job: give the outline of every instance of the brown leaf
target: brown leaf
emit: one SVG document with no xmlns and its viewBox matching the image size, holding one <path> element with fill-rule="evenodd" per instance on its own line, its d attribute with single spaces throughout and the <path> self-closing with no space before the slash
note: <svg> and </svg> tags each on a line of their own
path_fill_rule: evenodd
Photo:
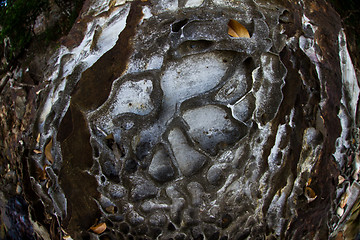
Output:
<svg viewBox="0 0 360 240">
<path fill-rule="evenodd" d="M 53 139 L 51 138 L 50 142 L 46 145 L 45 150 L 45 155 L 49 162 L 53 163 L 54 161 L 54 159 L 51 153 L 51 151 L 53 143 Z"/>
<path fill-rule="evenodd" d="M 115 213 L 115 207 L 113 206 L 109 206 L 105 208 L 106 212 L 113 214 Z"/>
<path fill-rule="evenodd" d="M 247 29 L 241 24 L 237 21 L 236 20 L 230 19 L 228 23 L 228 34 L 233 37 L 240 38 L 250 38 L 250 35 Z"/>
<path fill-rule="evenodd" d="M 309 202 L 310 202 L 314 201 L 317 197 L 317 196 L 315 192 L 312 188 L 308 187 L 306 187 L 305 190 L 305 195 L 308 201 Z"/>
<path fill-rule="evenodd" d="M 109 134 L 104 138 L 107 140 L 114 140 L 114 136 L 112 132 L 111 134 Z"/>
<path fill-rule="evenodd" d="M 40 181 L 44 181 L 44 180 L 48 179 L 47 173 L 46 170 L 45 170 L 48 165 L 45 164 L 41 170 L 41 168 L 37 168 L 36 172 L 37 172 L 38 177 Z"/>
<path fill-rule="evenodd" d="M 340 207 L 343 208 L 346 206 L 349 196 L 347 192 L 346 192 L 342 195 L 340 203 Z"/>
<path fill-rule="evenodd" d="M 94 233 L 99 234 L 103 233 L 106 229 L 107 228 L 106 223 L 101 223 L 97 225 L 89 228 L 91 229 L 89 230 L 92 230 Z"/>
</svg>

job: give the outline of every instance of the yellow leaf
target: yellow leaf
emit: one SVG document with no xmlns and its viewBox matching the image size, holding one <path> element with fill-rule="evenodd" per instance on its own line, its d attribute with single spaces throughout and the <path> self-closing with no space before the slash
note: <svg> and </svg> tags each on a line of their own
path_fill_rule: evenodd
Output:
<svg viewBox="0 0 360 240">
<path fill-rule="evenodd" d="M 113 133 L 110 134 L 105 137 L 106 140 L 114 140 L 114 136 Z"/>
<path fill-rule="evenodd" d="M 34 149 L 33 152 L 37 154 L 41 154 L 42 152 L 42 151 Z"/>
<path fill-rule="evenodd" d="M 36 140 L 38 144 L 40 141 L 41 135 L 39 134 L 41 133 L 39 133 Z"/>
<path fill-rule="evenodd" d="M 97 225 L 89 228 L 91 229 L 89 230 L 92 230 L 94 233 L 99 234 L 103 233 L 106 229 L 107 228 L 106 223 L 101 223 Z"/>
<path fill-rule="evenodd" d="M 228 34 L 233 37 L 240 38 L 250 38 L 250 35 L 247 29 L 241 24 L 237 21 L 236 20 L 230 19 L 228 23 Z"/>
<path fill-rule="evenodd" d="M 338 178 L 338 183 L 339 185 L 343 183 L 345 180 L 345 178 L 343 176 L 339 175 Z"/>
<path fill-rule="evenodd" d="M 50 142 L 46 145 L 45 150 L 45 155 L 49 162 L 53 163 L 54 161 L 54 159 L 51 153 L 51 151 L 53 143 L 53 139 L 51 138 Z"/>
</svg>

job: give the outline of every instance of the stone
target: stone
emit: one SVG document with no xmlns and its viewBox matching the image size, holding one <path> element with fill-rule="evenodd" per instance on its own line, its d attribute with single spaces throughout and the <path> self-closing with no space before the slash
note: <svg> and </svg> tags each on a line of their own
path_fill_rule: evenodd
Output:
<svg viewBox="0 0 360 240">
<path fill-rule="evenodd" d="M 207 157 L 194 149 L 189 145 L 184 135 L 180 129 L 176 128 L 171 130 L 169 134 L 168 139 L 171 145 L 175 158 L 180 170 L 185 176 L 189 176 L 193 175 L 200 170 L 207 160 Z"/>
<path fill-rule="evenodd" d="M 357 105 L 360 91 L 337 13 L 321 0 L 283 1 L 249 0 L 240 1 L 214 0 L 86 1 L 82 11 L 68 36 L 34 75 L 21 68 L 12 70 L 1 83 L 2 99 L 14 103 L 1 105 L 0 136 L 4 150 L 0 156 L 10 167 L 0 168 L 2 176 L 15 172 L 16 167 L 22 174 L 22 191 L 29 203 L 31 217 L 40 227 L 33 230 L 38 234 L 45 229 L 53 239 L 63 238 L 63 230 L 74 239 L 131 239 L 135 238 L 154 239 L 258 239 L 306 239 L 335 237 L 351 214 L 350 207 L 341 212 L 340 220 L 337 211 L 344 191 L 355 191 L 347 186 L 356 186 L 359 177 Z M 246 37 L 229 36 L 229 22 L 237 22 L 250 34 Z M 104 221 L 108 228 L 100 237 L 88 232 L 89 227 Z M 50 152 L 54 160 L 51 165 L 42 152 L 51 138 L 53 142 Z M 36 81 L 30 81 L 30 76 L 42 76 Z M 345 179 L 343 184 L 338 184 L 339 174 Z M 35 88 L 28 82 L 39 83 Z M 20 81 L 26 75 L 26 84 Z"/>
<path fill-rule="evenodd" d="M 171 160 L 170 158 L 163 148 L 160 148 L 154 155 L 148 170 L 150 175 L 155 179 L 161 182 L 167 181 L 171 180 L 174 176 L 175 173 L 173 168 L 171 164 Z"/>
</svg>

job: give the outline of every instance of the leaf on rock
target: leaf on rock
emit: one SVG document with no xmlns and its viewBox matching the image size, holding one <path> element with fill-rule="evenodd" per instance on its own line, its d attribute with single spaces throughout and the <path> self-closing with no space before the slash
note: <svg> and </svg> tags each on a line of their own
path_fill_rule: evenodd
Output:
<svg viewBox="0 0 360 240">
<path fill-rule="evenodd" d="M 343 176 L 339 175 L 338 178 L 338 183 L 339 185 L 343 183 L 345 180 L 345 178 Z"/>
<path fill-rule="evenodd" d="M 106 223 L 101 223 L 97 225 L 89 228 L 91 229 L 89 230 L 92 230 L 94 233 L 99 234 L 103 233 L 106 229 L 107 228 Z"/>
<path fill-rule="evenodd" d="M 112 132 L 111 134 L 109 134 L 104 138 L 107 140 L 114 140 L 114 136 Z"/>
<path fill-rule="evenodd" d="M 35 149 L 32 151 L 37 154 L 41 154 L 42 152 L 42 151 Z"/>
<path fill-rule="evenodd" d="M 342 195 L 340 203 L 340 207 L 343 208 L 346 206 L 349 196 L 350 195 L 346 192 Z"/>
<path fill-rule="evenodd" d="M 42 167 L 44 168 L 37 168 L 36 172 L 37 170 L 38 179 L 41 181 L 47 180 L 48 178 L 46 170 L 46 168 L 48 165 L 46 164 Z"/>
<path fill-rule="evenodd" d="M 236 20 L 230 19 L 228 23 L 228 34 L 233 37 L 240 38 L 250 38 L 250 35 L 247 29 L 241 24 L 237 21 Z"/>
<path fill-rule="evenodd" d="M 54 159 L 51 153 L 51 151 L 53 143 L 53 139 L 51 138 L 50 142 L 46 145 L 45 150 L 45 155 L 49 162 L 53 163 L 54 161 Z"/>
<path fill-rule="evenodd" d="M 305 195 L 308 201 L 309 202 L 310 202 L 314 201 L 317 197 L 317 196 L 315 192 L 312 188 L 308 187 L 306 187 L 305 190 Z"/>
<path fill-rule="evenodd" d="M 113 214 L 115 213 L 115 207 L 113 206 L 109 206 L 105 208 L 106 212 Z"/>
</svg>

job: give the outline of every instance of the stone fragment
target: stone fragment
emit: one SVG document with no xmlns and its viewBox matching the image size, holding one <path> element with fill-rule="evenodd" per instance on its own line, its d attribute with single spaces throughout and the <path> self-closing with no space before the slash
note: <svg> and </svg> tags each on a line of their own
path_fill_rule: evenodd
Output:
<svg viewBox="0 0 360 240">
<path fill-rule="evenodd" d="M 214 165 L 209 168 L 209 169 L 206 176 L 209 183 L 213 185 L 219 185 L 221 178 L 222 180 L 223 175 L 223 171 L 220 165 Z"/>
<path fill-rule="evenodd" d="M 246 134 L 246 127 L 242 124 L 238 124 L 231 120 L 231 117 L 227 113 L 227 112 L 218 106 L 214 105 L 208 105 L 201 107 L 192 109 L 185 111 L 182 117 L 186 122 L 189 126 L 189 134 L 196 142 L 200 144 L 201 148 L 206 151 L 215 156 L 221 147 L 220 144 L 228 145 L 232 144 L 241 138 Z"/>
<path fill-rule="evenodd" d="M 179 128 L 176 128 L 171 130 L 168 136 L 168 139 L 170 143 L 177 163 L 180 170 L 185 176 L 189 176 L 193 175 L 200 170 L 207 160 L 207 157 L 194 149 L 189 145 L 183 133 Z"/>
<path fill-rule="evenodd" d="M 107 186 L 107 190 L 110 196 L 115 199 L 119 199 L 124 197 L 127 193 L 126 189 L 121 185 L 117 184 L 110 184 Z"/>
<path fill-rule="evenodd" d="M 143 199 L 150 198 L 156 196 L 158 190 L 156 186 L 150 181 L 140 178 L 134 178 L 132 182 L 133 188 L 132 186 L 131 192 L 131 196 L 134 201 L 145 200 Z"/>
<path fill-rule="evenodd" d="M 235 119 L 245 123 L 246 122 L 250 119 L 251 119 L 253 112 L 255 108 L 255 102 L 256 100 L 252 93 L 248 93 L 245 97 L 234 104 L 232 108 L 232 113 Z"/>
<path fill-rule="evenodd" d="M 148 170 L 150 175 L 155 179 L 161 182 L 167 181 L 173 178 L 174 176 L 174 170 L 171 164 L 171 160 L 168 154 L 166 153 L 164 148 L 160 148 L 154 155 Z"/>
</svg>

